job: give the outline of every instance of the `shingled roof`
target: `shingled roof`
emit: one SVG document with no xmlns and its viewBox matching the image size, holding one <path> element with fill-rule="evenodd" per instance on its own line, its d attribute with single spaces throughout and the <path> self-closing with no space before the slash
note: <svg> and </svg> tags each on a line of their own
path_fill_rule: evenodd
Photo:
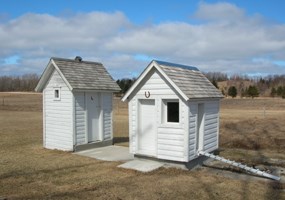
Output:
<svg viewBox="0 0 285 200">
<path fill-rule="evenodd" d="M 63 79 L 66 83 L 70 90 L 90 90 L 107 91 L 111 91 L 115 92 L 120 91 L 119 87 L 105 68 L 102 63 L 95 62 L 83 61 L 80 59 L 70 59 L 58 58 L 52 57 L 48 65 L 43 73 L 35 90 L 41 92 L 44 88 L 47 81 L 52 74 L 53 70 L 57 70 Z"/>
<path fill-rule="evenodd" d="M 219 90 L 204 76 L 204 74 L 195 67 L 182 65 L 171 63 L 159 61 L 155 61 L 161 68 L 165 73 L 182 91 L 187 97 L 191 99 L 196 98 L 222 98 L 223 96 Z"/>
<path fill-rule="evenodd" d="M 177 91 L 186 100 L 192 99 L 215 98 L 223 98 L 223 96 L 219 90 L 204 76 L 202 72 L 197 69 L 196 67 L 178 64 L 161 61 L 153 60 L 148 66 L 129 90 L 125 95 L 122 100 L 126 100 L 127 98 L 134 90 L 144 78 L 149 71 L 153 68 L 156 68 L 168 81 Z"/>
</svg>

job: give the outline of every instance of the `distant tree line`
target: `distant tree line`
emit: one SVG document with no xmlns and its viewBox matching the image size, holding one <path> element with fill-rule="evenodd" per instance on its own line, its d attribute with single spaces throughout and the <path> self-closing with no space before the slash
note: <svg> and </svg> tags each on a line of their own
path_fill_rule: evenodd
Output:
<svg viewBox="0 0 285 200">
<path fill-rule="evenodd" d="M 123 94 L 127 92 L 127 91 L 133 84 L 136 80 L 136 78 L 131 78 L 133 79 L 127 78 L 122 78 L 124 79 L 119 79 L 115 82 L 120 86 L 121 90 L 121 94 L 122 92 Z"/>
<path fill-rule="evenodd" d="M 0 92 L 15 91 L 34 91 L 39 79 L 39 76 L 36 74 L 24 74 L 26 75 L 18 76 L 0 76 Z"/>
<path fill-rule="evenodd" d="M 285 98 L 285 75 L 270 75 L 263 77 L 251 77 L 244 75 L 233 75 L 229 76 L 225 73 L 217 72 L 208 72 L 204 75 L 213 83 L 213 85 L 220 89 L 225 96 L 229 96 L 234 97 L 238 96 L 245 97 L 268 96 L 277 97 L 281 97 Z M 36 74 L 26 74 L 21 76 L 0 76 L 0 92 L 11 91 L 34 91 L 40 77 Z M 121 89 L 121 93 L 125 93 L 132 85 L 136 80 L 136 78 L 123 78 L 116 81 Z"/>
<path fill-rule="evenodd" d="M 214 82 L 218 82 L 225 81 L 229 80 L 228 75 L 226 73 L 218 72 L 203 72 L 203 73 L 212 83 Z"/>
<path fill-rule="evenodd" d="M 246 75 L 234 75 L 228 76 L 227 74 L 219 72 L 207 72 L 209 73 L 204 73 L 207 78 L 211 81 L 213 85 L 220 89 L 223 94 L 226 96 L 236 97 L 234 96 L 249 97 L 264 96 L 281 97 L 285 98 L 285 75 L 270 75 L 263 77 L 250 77 Z"/>
<path fill-rule="evenodd" d="M 18 76 L 0 76 L 0 92 L 17 91 L 34 91 L 35 88 L 38 82 L 40 77 L 36 74 L 24 74 L 26 75 Z M 121 89 L 121 93 L 125 93 L 132 85 L 135 82 L 136 78 L 122 78 L 124 79 L 119 79 L 116 81 L 118 85 L 119 85 Z"/>
</svg>

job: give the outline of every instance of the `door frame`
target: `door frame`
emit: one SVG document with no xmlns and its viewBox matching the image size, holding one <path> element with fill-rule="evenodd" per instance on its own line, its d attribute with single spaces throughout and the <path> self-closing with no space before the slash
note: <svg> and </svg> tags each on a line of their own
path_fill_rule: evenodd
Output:
<svg viewBox="0 0 285 200">
<path fill-rule="evenodd" d="M 158 118 L 156 110 L 157 108 L 157 103 L 156 99 L 147 99 L 141 98 L 143 99 L 137 99 L 137 116 L 136 114 L 137 121 L 136 125 L 137 129 L 136 140 L 136 154 L 144 155 L 152 157 L 157 157 L 157 116 Z M 142 153 L 139 147 L 139 143 L 140 121 L 140 117 L 141 101 L 145 101 L 143 100 L 150 100 L 154 102 L 154 104 L 155 112 L 154 110 L 155 116 L 155 120 L 156 118 L 154 125 L 155 133 L 154 137 L 155 141 L 154 140 L 155 145 L 155 149 L 152 155 L 146 155 L 143 151 Z"/>
</svg>

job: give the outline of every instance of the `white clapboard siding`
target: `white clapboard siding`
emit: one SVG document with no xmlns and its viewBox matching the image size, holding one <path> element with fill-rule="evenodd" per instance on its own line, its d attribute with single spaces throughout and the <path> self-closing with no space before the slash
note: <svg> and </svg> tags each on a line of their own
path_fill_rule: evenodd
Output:
<svg viewBox="0 0 285 200">
<path fill-rule="evenodd" d="M 217 101 L 213 101 L 205 103 L 205 113 L 204 132 L 204 151 L 209 152 L 210 152 L 217 149 L 218 147 L 218 139 L 219 119 L 219 102 Z"/>
<path fill-rule="evenodd" d="M 51 149 L 60 149 L 69 151 L 73 151 L 73 131 L 72 120 L 73 122 L 72 115 L 72 100 L 73 96 L 71 92 L 57 71 L 54 71 L 44 91 L 45 99 L 45 106 L 44 110 L 45 114 L 45 147 Z M 54 91 L 55 87 L 60 89 L 60 100 L 54 100 Z"/>
<path fill-rule="evenodd" d="M 174 127 L 174 128 L 167 126 L 168 127 L 163 127 L 163 125 L 159 127 L 158 128 L 157 135 L 158 133 L 157 140 L 158 153 L 157 157 L 163 159 L 173 160 L 186 161 L 185 158 L 185 151 L 184 153 L 185 147 L 185 132 L 183 126 L 179 127 L 180 128 Z"/>
<path fill-rule="evenodd" d="M 75 101 L 75 131 L 76 137 L 75 135 L 76 141 L 76 145 L 84 144 L 87 143 L 86 134 L 86 114 L 85 97 L 85 93 L 83 92 L 76 92 L 74 93 Z"/>
<path fill-rule="evenodd" d="M 106 140 L 111 139 L 112 137 L 112 102 L 112 93 L 102 93 L 102 98 L 103 116 L 103 139 Z"/>
<path fill-rule="evenodd" d="M 137 134 L 137 116 L 136 99 L 132 99 L 128 104 L 129 108 L 129 142 L 130 147 L 129 148 L 130 153 L 136 153 L 137 145 L 137 140 L 136 142 Z"/>
<path fill-rule="evenodd" d="M 159 95 L 159 96 L 164 95 L 162 96 L 169 95 L 174 95 L 174 98 L 176 95 L 172 88 L 168 85 L 163 77 L 155 70 L 147 77 L 146 76 L 147 80 L 145 82 L 141 83 L 141 86 L 138 92 L 137 91 L 137 95 L 145 96 L 145 92 L 149 92 L 152 98 L 153 97 Z"/>
<path fill-rule="evenodd" d="M 196 144 L 197 126 L 197 120 L 198 104 L 196 103 L 191 103 L 190 101 L 189 106 L 189 151 L 188 156 L 189 154 L 189 160 L 191 160 L 195 158 L 196 154 Z"/>
<path fill-rule="evenodd" d="M 185 161 L 183 152 L 179 151 L 167 150 L 163 150 L 159 149 L 158 152 L 158 156 L 159 154 L 158 158 L 161 159 L 169 160 L 178 161 L 184 162 Z"/>
</svg>

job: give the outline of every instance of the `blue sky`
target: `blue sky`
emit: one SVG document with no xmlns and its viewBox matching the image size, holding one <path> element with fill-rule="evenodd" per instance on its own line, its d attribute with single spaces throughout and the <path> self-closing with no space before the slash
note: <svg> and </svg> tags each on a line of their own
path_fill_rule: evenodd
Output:
<svg viewBox="0 0 285 200">
<path fill-rule="evenodd" d="M 202 1 L 187 0 L 175 1 L 117 1 L 113 0 L 99 1 L 52 0 L 46 1 L 26 0 L 24 1 L 9 0 L 1 2 L 0 13 L 0 75 L 19 75 L 29 73 L 41 74 L 51 56 L 73 58 L 79 54 L 84 60 L 99 61 L 105 65 L 115 79 L 125 77 L 137 76 L 152 59 L 157 59 L 197 66 L 201 71 L 219 71 L 234 74 L 265 75 L 270 74 L 285 74 L 285 17 L 284 13 L 285 1 L 278 0 L 266 1 L 255 0 L 249 1 L 216 1 L 212 0 Z"/>
<path fill-rule="evenodd" d="M 187 21 L 191 20 L 191 16 L 198 7 L 199 2 L 215 3 L 220 2 L 230 2 L 245 10 L 250 14 L 256 14 L 258 13 L 273 21 L 285 22 L 284 7 L 285 9 L 285 1 L 281 0 L 264 1 L 258 0 L 241 0 L 223 1 L 209 0 L 205 1 L 189 0 L 170 1 L 168 0 L 159 0 L 155 1 L 151 0 L 138 1 L 116 0 L 108 0 L 104 1 L 96 0 L 85 0 L 81 1 L 77 0 L 51 0 L 47 1 L 31 0 L 27 0 L 23 1 L 19 0 L 5 0 L 5 1 L 0 8 L 0 13 L 5 14 L 10 18 L 14 18 L 27 13 L 47 13 L 58 16 L 70 13 L 99 11 L 106 12 L 123 11 L 134 23 L 144 23 L 147 21 L 158 23 L 166 21 Z"/>
</svg>

